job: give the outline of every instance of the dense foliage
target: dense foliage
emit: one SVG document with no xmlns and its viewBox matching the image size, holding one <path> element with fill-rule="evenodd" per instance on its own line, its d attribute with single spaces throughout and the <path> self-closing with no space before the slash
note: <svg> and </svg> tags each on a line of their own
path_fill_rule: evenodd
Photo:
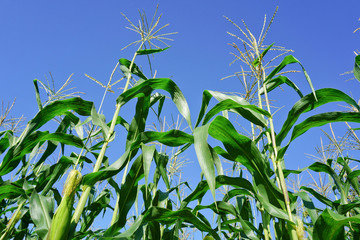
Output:
<svg viewBox="0 0 360 240">
<path fill-rule="evenodd" d="M 154 39 L 161 39 L 161 35 L 155 36 L 158 20 L 138 42 L 139 46 L 131 60 L 121 58 L 116 66 L 120 68 L 126 80 L 124 91 L 118 96 L 112 120 L 107 123 L 99 108 L 95 110 L 95 104 L 78 97 L 52 101 L 45 105 L 41 102 L 38 81 L 34 81 L 39 111 L 28 123 L 20 135 L 11 130 L 0 131 L 0 216 L 1 239 L 64 239 L 64 235 L 71 239 L 173 239 L 186 238 L 186 232 L 193 228 L 202 233 L 205 239 L 358 239 L 360 235 L 359 170 L 353 170 L 349 165 L 360 160 L 342 156 L 322 162 L 315 162 L 301 170 L 290 170 L 285 168 L 286 154 L 291 143 L 312 128 L 335 122 L 360 123 L 360 107 L 355 100 L 340 90 L 328 88 L 315 90 L 307 73 L 298 60 L 292 55 L 285 56 L 276 67 L 270 69 L 264 59 L 275 46 L 263 44 L 264 37 L 257 42 L 250 33 L 243 32 L 251 47 L 245 51 L 234 45 L 239 52 L 239 58 L 248 64 L 248 75 L 243 72 L 244 80 L 251 76 L 253 87 L 246 90 L 246 97 L 205 89 L 202 96 L 202 104 L 195 123 L 192 122 L 188 103 L 176 83 L 167 78 L 148 78 L 135 62 L 138 57 L 146 57 L 152 54 L 159 54 L 168 48 L 151 49 L 145 45 Z M 196 187 L 184 198 L 181 194 L 182 188 L 188 183 L 173 181 L 168 167 L 171 160 L 177 158 L 191 146 L 195 148 L 197 158 L 205 180 L 198 182 Z M 150 131 L 146 128 L 151 114 L 160 119 L 165 101 L 172 101 L 188 126 L 186 130 L 176 128 L 164 131 Z M 326 196 L 307 186 L 302 186 L 295 192 L 289 191 L 289 175 L 298 175 L 308 170 L 330 176 L 332 194 Z M 299 99 L 291 108 L 285 121 L 274 118 L 269 99 L 271 91 L 284 84 L 288 85 L 293 93 L 299 95 Z M 282 71 L 292 64 L 299 64 L 312 91 L 305 95 Z M 314 114 L 299 122 L 301 115 L 331 102 L 342 102 L 352 107 L 353 111 L 326 112 Z M 107 152 L 119 131 L 127 132 L 121 157 L 114 161 L 110 161 Z M 131 122 L 125 121 L 128 117 L 120 110 L 132 100 L 137 102 Z M 103 229 L 92 229 L 93 222 L 101 218 L 105 212 L 114 214 L 111 219 L 103 219 Z M 241 133 L 236 119 L 241 119 L 243 125 L 248 124 L 251 134 L 247 136 Z M 360 56 L 355 57 L 354 75 L 360 82 Z M 231 161 L 234 171 L 228 175 L 223 169 L 223 161 Z M 211 193 L 213 203 L 205 206 L 202 200 L 207 193 Z M 211 223 L 204 210 L 215 213 L 215 222 Z M 282 124 L 280 131 L 276 132 L 274 128 L 274 120 Z M 58 150 L 61 154 L 54 163 L 52 159 Z M 140 33 L 145 29 L 131 25 Z M 177 151 L 165 151 L 163 145 Z M 349 128 L 355 135 L 359 128 Z M 63 185 L 61 180 L 64 175 L 68 179 Z M 226 189 L 222 196 L 217 189 Z"/>
</svg>

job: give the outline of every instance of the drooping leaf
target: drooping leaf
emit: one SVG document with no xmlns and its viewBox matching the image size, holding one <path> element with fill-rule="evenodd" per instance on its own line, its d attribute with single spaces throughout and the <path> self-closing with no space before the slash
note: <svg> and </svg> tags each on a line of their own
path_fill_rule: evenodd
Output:
<svg viewBox="0 0 360 240">
<path fill-rule="evenodd" d="M 108 139 L 109 135 L 109 128 L 106 123 L 105 120 L 105 116 L 102 114 L 97 113 L 97 112 L 94 107 L 93 107 L 91 111 L 91 115 L 92 121 L 93 124 L 100 127 L 103 134 L 104 139 Z"/>
<path fill-rule="evenodd" d="M 360 110 L 360 108 L 354 99 L 353 99 L 344 93 L 339 90 L 335 89 L 328 88 L 324 88 L 316 91 L 317 100 L 315 99 L 313 94 L 309 94 L 305 96 L 295 103 L 291 110 L 289 111 L 288 116 L 282 127 L 281 131 L 277 134 L 276 138 L 276 142 L 279 146 L 296 122 L 301 114 L 308 112 L 314 109 L 327 103 L 334 102 L 344 102 L 355 107 Z"/>
<path fill-rule="evenodd" d="M 131 61 L 127 60 L 128 59 L 121 58 L 120 60 L 119 58 L 120 68 L 127 77 L 130 72 L 130 66 L 131 68 L 131 73 L 141 78 L 142 79 L 147 80 L 146 76 L 142 73 L 140 69 L 135 63 L 131 64 Z"/>
<path fill-rule="evenodd" d="M 304 190 L 310 193 L 311 194 L 318 200 L 324 204 L 330 207 L 334 208 L 335 206 L 335 204 L 329 199 L 325 197 L 313 189 L 305 186 L 301 186 L 302 187 L 300 189 Z"/>
<path fill-rule="evenodd" d="M 205 90 L 203 94 L 202 104 L 198 118 L 195 126 L 198 126 L 203 118 L 208 107 L 210 101 L 213 96 L 217 100 L 221 103 L 217 105 L 211 110 L 210 110 L 206 117 L 206 122 L 204 118 L 204 124 L 211 118 L 220 111 L 227 110 L 236 113 L 240 115 L 251 122 L 262 127 L 266 127 L 267 122 L 263 116 L 264 115 L 269 117 L 271 115 L 267 111 L 260 109 L 257 107 L 252 105 L 244 99 L 238 96 L 234 95 L 229 95 L 219 92 L 215 91 Z M 230 108 L 232 106 L 235 108 Z M 231 100 L 233 101 L 226 101 Z"/>
<path fill-rule="evenodd" d="M 108 167 L 98 170 L 100 171 L 90 173 L 83 176 L 82 185 L 86 185 L 93 186 L 96 182 L 100 181 L 105 180 L 115 175 L 121 171 L 125 166 L 126 163 L 129 159 L 131 149 L 128 149 L 123 155 Z"/>
<path fill-rule="evenodd" d="M 198 205 L 194 208 L 194 212 L 203 209 L 210 209 L 215 212 L 215 213 L 223 216 L 224 217 L 229 214 L 233 215 L 232 222 L 233 223 L 237 222 L 241 224 L 241 230 L 238 232 L 241 232 L 243 236 L 250 239 L 255 239 L 253 240 L 259 239 L 255 234 L 254 232 L 258 232 L 257 228 L 254 226 L 249 222 L 243 220 L 240 215 L 236 208 L 231 204 L 227 202 L 221 201 L 216 202 L 216 204 L 207 205 L 207 206 Z"/>
<path fill-rule="evenodd" d="M 156 168 L 155 170 L 153 183 L 157 186 L 161 176 L 168 190 L 169 189 L 171 188 L 169 178 L 167 174 L 167 165 L 169 160 L 169 156 L 164 153 L 158 153 L 156 150 L 155 152 L 154 159 L 156 164 Z"/>
<path fill-rule="evenodd" d="M 218 188 L 225 185 L 231 186 L 235 188 L 247 190 L 247 191 L 253 193 L 251 194 L 255 194 L 255 190 L 254 189 L 252 184 L 247 180 L 243 178 L 239 177 L 230 177 L 222 175 L 223 176 L 217 176 L 215 180 L 216 180 L 216 188 Z M 206 193 L 209 189 L 209 185 L 208 185 L 207 181 L 200 181 L 197 186 L 195 190 L 190 193 L 182 202 L 181 207 L 181 209 L 184 208 L 192 201 L 201 199 Z M 250 196 L 255 197 L 255 195 Z"/>
<path fill-rule="evenodd" d="M 310 78 L 308 74 L 305 69 L 301 63 L 301 62 L 291 55 L 287 55 L 283 60 L 266 78 L 265 83 L 271 79 L 277 74 L 285 67 L 290 64 L 297 63 L 300 65 L 304 73 L 306 79 L 312 91 L 313 97 L 314 95 L 315 100 L 317 100 L 317 96 L 316 94 Z"/>
<path fill-rule="evenodd" d="M 4 199 L 15 199 L 20 196 L 25 195 L 25 192 L 23 188 L 22 189 L 23 180 L 19 180 L 15 182 L 6 181 L 1 183 L 0 188 L 0 202 Z"/>
<path fill-rule="evenodd" d="M 282 84 L 286 84 L 297 92 L 301 99 L 303 96 L 303 95 L 300 90 L 296 85 L 296 84 L 291 81 L 288 77 L 284 76 L 279 76 L 277 77 L 272 79 L 267 82 L 266 83 L 266 90 L 268 93 L 270 92 Z M 260 94 L 263 95 L 265 90 L 263 86 L 259 91 Z"/>
<path fill-rule="evenodd" d="M 345 239 L 345 231 L 344 227 L 349 226 L 349 222 L 360 223 L 360 215 L 356 215 L 351 217 L 347 217 L 334 212 L 326 208 L 318 218 L 315 224 L 313 231 L 313 239 L 316 240 L 329 239 L 340 240 Z"/>
<path fill-rule="evenodd" d="M 34 118 L 30 121 L 28 123 L 26 128 L 20 137 L 19 142 L 23 141 L 23 139 L 52 119 L 57 116 L 67 114 L 68 111 L 71 110 L 83 116 L 91 116 L 91 110 L 93 106 L 93 102 L 86 101 L 78 97 L 77 98 L 73 98 L 62 100 L 56 101 L 48 105 L 38 112 Z"/>
<path fill-rule="evenodd" d="M 132 88 L 120 95 L 117 99 L 117 103 L 121 105 L 125 104 L 127 102 L 136 97 L 146 96 L 150 96 L 151 92 L 157 89 L 161 89 L 166 91 L 170 94 L 173 101 L 177 107 L 180 113 L 184 118 L 187 122 L 190 128 L 192 129 L 192 125 L 191 121 L 190 112 L 187 102 L 184 96 L 176 84 L 172 80 L 164 78 L 158 79 L 150 79 Z"/>
<path fill-rule="evenodd" d="M 236 130 L 229 120 L 221 116 L 219 116 L 214 119 L 209 128 L 209 134 L 223 143 L 230 157 L 235 161 L 242 163 L 252 175 L 254 179 L 254 188 L 256 188 L 257 196 L 263 205 L 270 214 L 276 214 L 276 216 L 287 219 L 285 209 L 285 203 L 283 199 L 283 195 L 280 190 L 269 177 L 270 169 L 269 163 L 266 162 L 256 145 L 252 140 L 242 135 L 238 134 Z M 296 198 L 289 193 L 290 203 L 293 204 Z"/>
<path fill-rule="evenodd" d="M 338 122 L 353 122 L 360 123 L 360 113 L 358 112 L 326 112 L 328 113 L 323 113 L 312 116 L 308 118 L 299 124 L 294 127 L 289 143 L 279 151 L 279 158 L 283 157 L 287 149 L 292 141 L 310 129 L 316 127 L 322 126 L 329 123 Z"/>
<path fill-rule="evenodd" d="M 359 208 L 360 206 L 360 201 L 358 200 L 353 202 L 345 204 L 340 204 L 337 209 L 338 213 L 342 215 L 344 215 L 351 210 L 355 208 Z"/>
<path fill-rule="evenodd" d="M 256 124 L 259 124 L 259 119 L 255 118 L 254 119 L 251 115 L 247 114 L 248 110 L 251 110 L 252 112 L 267 116 L 267 117 L 271 117 L 271 115 L 266 111 L 253 105 L 248 104 L 246 105 L 240 104 L 231 99 L 226 99 L 215 105 L 205 116 L 203 122 L 203 124 L 205 124 L 214 116 L 220 112 L 226 110 L 230 110 L 237 113 L 252 122 Z"/>
</svg>

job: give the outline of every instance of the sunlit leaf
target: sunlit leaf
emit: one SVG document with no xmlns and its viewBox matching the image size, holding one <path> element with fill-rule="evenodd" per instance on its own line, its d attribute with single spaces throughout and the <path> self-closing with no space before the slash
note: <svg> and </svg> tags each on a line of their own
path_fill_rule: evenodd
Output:
<svg viewBox="0 0 360 240">
<path fill-rule="evenodd" d="M 294 105 L 290 111 L 289 110 L 288 116 L 282 127 L 281 131 L 277 134 L 276 139 L 276 144 L 280 145 L 302 113 L 308 112 L 314 109 L 327 103 L 334 102 L 344 102 L 355 107 L 360 110 L 360 108 L 356 102 L 350 97 L 344 93 L 339 90 L 335 89 L 328 88 L 324 88 L 316 91 L 317 100 L 315 99 L 313 94 L 309 94 L 302 98 L 297 102 Z"/>
<path fill-rule="evenodd" d="M 263 85 L 266 85 L 266 90 L 268 93 L 272 91 L 274 89 L 282 84 L 286 84 L 297 92 L 301 99 L 303 96 L 303 95 L 300 90 L 296 85 L 296 84 L 291 81 L 290 79 L 285 76 L 279 76 L 277 77 L 272 79 L 267 82 Z M 264 94 L 264 87 L 262 87 L 259 91 L 260 95 Z"/>
<path fill-rule="evenodd" d="M 334 212 L 327 208 L 326 208 L 319 217 L 316 222 L 314 226 L 313 233 L 313 239 L 316 240 L 329 239 L 340 240 L 345 239 L 345 231 L 344 227 L 349 226 L 349 222 L 360 223 L 360 215 L 356 215 L 351 217 L 347 217 Z"/>
<path fill-rule="evenodd" d="M 208 184 L 213 197 L 215 200 L 215 173 L 214 160 L 207 141 L 209 125 L 203 125 L 205 126 L 198 127 L 194 129 L 194 145 L 198 161 L 202 171 Z"/>
<path fill-rule="evenodd" d="M 145 75 L 141 72 L 140 68 L 134 63 L 131 64 L 131 61 L 130 61 L 126 59 L 123 58 L 119 59 L 120 66 L 120 68 L 124 73 L 127 76 L 129 74 L 130 70 L 129 70 L 131 66 L 131 73 L 145 80 L 147 79 Z"/>
<path fill-rule="evenodd" d="M 150 96 L 151 92 L 157 89 L 161 89 L 166 91 L 170 94 L 173 101 L 177 107 L 180 113 L 186 120 L 190 128 L 192 128 L 190 112 L 187 102 L 184 96 L 176 84 L 172 80 L 164 78 L 158 79 L 150 79 L 128 90 L 122 94 L 117 98 L 117 103 L 122 105 L 134 98 L 144 96 Z"/>
</svg>

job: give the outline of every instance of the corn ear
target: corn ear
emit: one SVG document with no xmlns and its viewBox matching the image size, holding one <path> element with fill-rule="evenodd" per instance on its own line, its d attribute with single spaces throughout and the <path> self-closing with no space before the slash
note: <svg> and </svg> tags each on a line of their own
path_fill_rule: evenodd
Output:
<svg viewBox="0 0 360 240">
<path fill-rule="evenodd" d="M 206 236 L 202 239 L 205 240 L 213 240 L 215 239 L 210 236 Z"/>
<path fill-rule="evenodd" d="M 66 181 L 63 191 L 63 197 L 60 204 L 57 209 L 53 217 L 49 233 L 48 232 L 47 240 L 63 240 L 68 239 L 68 237 L 70 226 L 71 217 L 74 202 L 75 194 L 77 187 L 80 183 L 82 177 L 80 172 L 76 170 L 72 170 L 69 174 Z"/>
<path fill-rule="evenodd" d="M 305 238 L 305 234 L 304 229 L 305 229 L 303 223 L 301 219 L 297 217 L 296 220 L 296 233 L 299 240 L 301 240 Z"/>
</svg>

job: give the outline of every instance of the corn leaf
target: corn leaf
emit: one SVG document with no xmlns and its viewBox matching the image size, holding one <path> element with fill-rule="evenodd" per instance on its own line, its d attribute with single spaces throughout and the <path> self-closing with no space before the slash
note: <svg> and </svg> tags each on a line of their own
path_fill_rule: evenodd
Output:
<svg viewBox="0 0 360 240">
<path fill-rule="evenodd" d="M 304 73 L 306 79 L 312 91 L 313 97 L 314 95 L 315 100 L 317 100 L 317 96 L 309 76 L 305 69 L 301 63 L 301 62 L 291 55 L 287 55 L 280 64 L 267 76 L 265 81 L 264 84 L 266 83 L 282 70 L 285 67 L 290 64 L 297 63 L 300 65 Z"/>
<path fill-rule="evenodd" d="M 205 126 L 198 127 L 194 129 L 194 145 L 197 157 L 199 164 L 207 182 L 214 200 L 215 200 L 215 172 L 214 161 L 213 156 L 208 145 L 207 141 L 209 125 L 203 125 Z"/>
<path fill-rule="evenodd" d="M 152 49 L 140 50 L 136 52 L 138 56 L 139 55 L 147 55 L 160 52 L 167 50 L 170 47 L 167 47 L 163 49 Z"/>
<path fill-rule="evenodd" d="M 359 224 L 360 222 L 360 215 L 356 215 L 351 217 L 347 217 L 334 212 L 327 208 L 326 208 L 319 217 L 315 223 L 313 231 L 313 239 L 316 240 L 329 239 L 340 240 L 345 239 L 345 232 L 344 228 L 345 226 L 349 227 L 349 222 L 353 222 Z"/>
<path fill-rule="evenodd" d="M 121 58 L 120 60 L 119 58 L 120 68 L 125 75 L 127 77 L 130 72 L 130 65 L 131 67 L 131 72 L 133 74 L 141 78 L 142 79 L 147 80 L 146 76 L 142 73 L 139 67 L 134 63 L 131 65 L 131 61 L 127 60 L 128 59 Z"/>
<path fill-rule="evenodd" d="M 283 158 L 284 155 L 291 142 L 298 137 L 303 134 L 310 129 L 316 127 L 322 126 L 329 123 L 338 122 L 353 122 L 360 123 L 360 113 L 358 112 L 326 112 L 328 113 L 324 113 L 318 114 L 308 118 L 299 124 L 294 127 L 289 143 L 284 147 L 280 149 L 279 154 L 279 158 Z"/>
<path fill-rule="evenodd" d="M 215 91 L 205 90 L 203 94 L 202 104 L 198 118 L 195 126 L 199 125 L 208 107 L 210 101 L 212 97 L 218 100 L 221 104 L 216 105 L 213 109 L 209 111 L 204 120 L 204 124 L 217 113 L 223 110 L 228 110 L 232 112 L 236 113 L 240 115 L 251 122 L 262 127 L 266 127 L 267 122 L 263 116 L 264 115 L 269 117 L 270 115 L 268 112 L 250 104 L 244 99 L 238 96 L 234 95 L 229 95 L 219 92 Z M 232 106 L 233 108 L 229 108 Z"/>
<path fill-rule="evenodd" d="M 357 55 L 355 58 L 355 63 L 354 70 L 353 70 L 355 78 L 359 81 L 360 81 L 360 55 Z"/>
<path fill-rule="evenodd" d="M 276 139 L 276 144 L 280 145 L 302 113 L 308 112 L 314 109 L 327 103 L 334 102 L 344 102 L 355 107 L 360 110 L 359 105 L 350 97 L 341 91 L 336 89 L 325 88 L 316 91 L 317 100 L 316 101 L 313 94 L 309 94 L 302 98 L 297 102 L 294 105 L 290 111 L 289 110 L 288 116 L 282 127 L 281 131 L 277 134 Z"/>
<path fill-rule="evenodd" d="M 266 82 L 266 84 L 263 84 L 266 86 L 266 90 L 268 93 L 270 92 L 282 84 L 286 84 L 297 92 L 301 99 L 303 96 L 303 95 L 299 88 L 297 87 L 295 83 L 293 83 L 290 79 L 285 76 L 279 76 L 277 77 L 272 79 Z M 264 93 L 264 85 L 262 88 L 260 88 L 259 92 L 262 96 Z"/>
<path fill-rule="evenodd" d="M 134 203 L 138 192 L 138 182 L 144 177 L 143 160 L 143 155 L 140 155 L 133 163 L 129 172 L 126 177 L 125 183 L 121 186 L 120 193 L 120 199 L 118 203 L 118 207 L 119 211 L 117 221 L 108 229 L 106 231 L 104 235 L 109 236 L 113 235 L 120 229 L 126 225 L 127 215 Z"/>
<path fill-rule="evenodd" d="M 144 96 L 149 96 L 153 91 L 157 89 L 161 89 L 166 91 L 170 94 L 173 101 L 177 107 L 180 113 L 184 118 L 187 122 L 190 128 L 192 129 L 191 119 L 190 115 L 190 111 L 186 100 L 184 96 L 176 84 L 172 80 L 165 78 L 161 78 L 159 79 L 150 79 L 132 88 L 120 95 L 117 99 L 117 104 L 123 105 L 127 102 L 134 98 Z"/>
<path fill-rule="evenodd" d="M 54 198 L 48 196 L 44 196 L 40 195 L 35 191 L 34 190 L 30 197 L 30 209 L 29 207 L 31 217 L 36 227 L 36 231 L 39 236 L 41 239 L 45 239 L 46 236 L 50 228 L 51 224 L 51 219 L 50 214 L 53 210 L 54 206 Z"/>
</svg>

